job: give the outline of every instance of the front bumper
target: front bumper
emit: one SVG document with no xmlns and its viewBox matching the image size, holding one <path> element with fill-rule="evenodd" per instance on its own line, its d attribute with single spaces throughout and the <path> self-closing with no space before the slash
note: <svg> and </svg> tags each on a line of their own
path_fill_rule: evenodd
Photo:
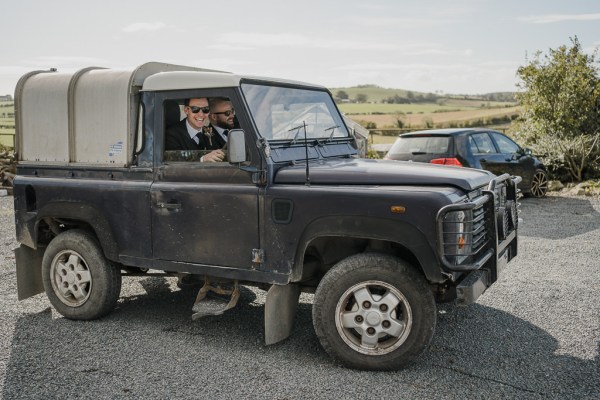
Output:
<svg viewBox="0 0 600 400">
<path fill-rule="evenodd" d="M 508 262 L 517 255 L 518 233 L 518 219 L 517 185 L 522 179 L 505 174 L 491 181 L 486 189 L 477 196 L 463 202 L 444 207 L 438 214 L 438 250 L 442 264 L 457 285 L 458 304 L 463 305 L 471 304 L 497 280 L 499 275 Z"/>
<path fill-rule="evenodd" d="M 496 265 L 496 279 L 493 279 L 491 270 L 486 268 L 481 269 L 470 272 L 460 283 L 456 288 L 457 298 L 457 305 L 462 306 L 466 306 L 475 302 L 495 281 L 507 264 L 509 260 L 510 248 L 506 248 L 498 258 Z"/>
</svg>

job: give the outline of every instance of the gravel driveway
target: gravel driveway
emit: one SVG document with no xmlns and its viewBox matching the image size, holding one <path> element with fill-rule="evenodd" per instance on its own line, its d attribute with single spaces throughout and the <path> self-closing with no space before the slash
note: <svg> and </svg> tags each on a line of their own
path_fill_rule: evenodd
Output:
<svg viewBox="0 0 600 400">
<path fill-rule="evenodd" d="M 0 390 L 4 399 L 93 398 L 137 399 L 141 398 L 372 399 L 498 399 L 511 398 L 600 399 L 600 199 L 551 197 L 543 199 L 523 199 L 520 254 L 507 268 L 498 282 L 471 307 L 461 308 L 444 305 L 439 308 L 438 323 L 432 346 L 408 369 L 391 372 L 368 372 L 349 370 L 335 365 L 321 348 L 312 328 L 310 295 L 302 295 L 294 334 L 282 343 L 267 347 L 262 343 L 264 291 L 245 289 L 237 307 L 221 316 L 191 321 L 191 308 L 196 292 L 178 289 L 173 278 L 153 277 L 125 278 L 117 309 L 99 321 L 79 322 L 64 319 L 53 311 L 44 295 L 17 302 L 15 268 L 12 249 L 16 247 L 11 197 L 0 198 Z"/>
</svg>

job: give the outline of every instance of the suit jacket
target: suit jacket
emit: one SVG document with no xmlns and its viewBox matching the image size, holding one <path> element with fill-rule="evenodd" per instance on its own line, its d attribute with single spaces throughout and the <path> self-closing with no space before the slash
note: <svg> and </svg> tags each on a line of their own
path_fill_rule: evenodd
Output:
<svg viewBox="0 0 600 400">
<path fill-rule="evenodd" d="M 203 146 L 204 144 L 201 139 L 199 146 L 189 135 L 187 129 L 186 123 L 186 119 L 184 119 L 176 124 L 169 127 L 166 132 L 165 139 L 165 150 L 204 150 Z"/>
<path fill-rule="evenodd" d="M 186 120 L 185 119 L 168 128 L 165 137 L 165 150 L 207 150 L 209 151 L 222 148 L 225 143 L 216 132 L 210 134 L 206 133 L 200 136 L 200 141 L 198 145 L 189 135 L 186 124 Z M 212 128 L 209 127 L 204 129 L 205 132 L 212 132 Z"/>
</svg>

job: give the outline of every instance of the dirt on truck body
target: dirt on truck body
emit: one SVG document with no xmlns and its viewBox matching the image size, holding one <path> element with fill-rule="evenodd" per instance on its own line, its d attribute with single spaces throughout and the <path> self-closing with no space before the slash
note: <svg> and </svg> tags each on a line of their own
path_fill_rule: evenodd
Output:
<svg viewBox="0 0 600 400">
<path fill-rule="evenodd" d="M 323 348 L 342 364 L 359 369 L 391 369 L 404 367 L 428 347 L 435 330 L 437 301 L 455 301 L 461 305 L 471 304 L 496 281 L 504 266 L 517 255 L 518 224 L 517 177 L 497 176 L 481 170 L 359 158 L 356 143 L 327 88 L 306 83 L 150 62 L 130 71 L 87 67 L 79 72 L 35 71 L 22 77 L 15 92 L 17 171 L 14 186 L 16 233 L 20 246 L 16 251 L 19 300 L 44 291 L 54 308 L 66 318 L 85 320 L 100 318 L 110 312 L 118 300 L 123 277 L 155 270 L 178 276 L 180 285 L 199 283 L 200 291 L 190 313 L 196 319 L 220 314 L 235 306 L 241 285 L 252 285 L 268 290 L 265 307 L 265 343 L 276 343 L 291 335 L 300 291 L 314 292 L 313 325 Z M 185 118 L 209 110 L 190 106 L 190 99 L 225 99 L 231 106 L 235 127 L 222 136 L 224 161 L 204 162 L 208 149 L 171 149 L 166 146 L 167 131 L 186 126 Z M 209 126 L 199 129 L 212 144 L 220 130 Z"/>
</svg>

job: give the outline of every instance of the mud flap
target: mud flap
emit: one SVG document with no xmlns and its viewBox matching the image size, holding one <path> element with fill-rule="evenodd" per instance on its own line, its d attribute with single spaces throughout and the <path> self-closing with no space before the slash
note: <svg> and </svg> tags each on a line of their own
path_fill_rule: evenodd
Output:
<svg viewBox="0 0 600 400">
<path fill-rule="evenodd" d="M 38 249 L 33 249 L 22 244 L 17 248 L 15 250 L 16 266 L 17 284 L 18 300 L 23 300 L 38 294 L 44 292 L 44 288 L 42 278 L 41 268 L 43 256 L 45 251 L 45 247 L 38 247 Z"/>
<path fill-rule="evenodd" d="M 298 285 L 294 284 L 289 284 L 285 285 L 272 285 L 267 294 L 264 319 L 265 319 L 265 341 L 266 345 L 274 344 L 288 338 L 291 332 L 299 300 L 300 290 Z"/>
</svg>

